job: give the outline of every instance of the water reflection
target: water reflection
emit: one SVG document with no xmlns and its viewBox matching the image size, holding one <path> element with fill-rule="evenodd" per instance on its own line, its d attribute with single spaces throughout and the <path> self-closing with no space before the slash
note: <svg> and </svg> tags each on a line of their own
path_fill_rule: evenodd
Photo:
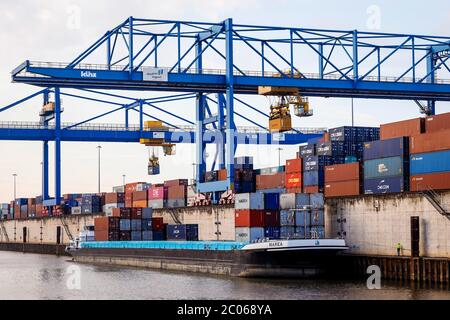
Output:
<svg viewBox="0 0 450 320">
<path fill-rule="evenodd" d="M 364 279 L 358 281 L 350 280 L 320 280 L 258 279 L 242 279 L 214 276 L 122 268 L 75 264 L 66 257 L 58 257 L 5 252 L 0 252 L 0 299 L 16 300 L 21 299 L 132 299 L 235 299 L 239 300 L 254 299 L 285 299 L 296 300 L 329 299 L 339 300 L 354 299 L 380 300 L 387 299 L 441 299 L 450 300 L 450 293 L 447 286 L 424 285 L 396 282 L 382 282 L 382 290 L 368 290 Z M 67 285 L 71 274 L 69 267 L 76 265 L 79 269 L 81 290 L 72 290 Z"/>
</svg>

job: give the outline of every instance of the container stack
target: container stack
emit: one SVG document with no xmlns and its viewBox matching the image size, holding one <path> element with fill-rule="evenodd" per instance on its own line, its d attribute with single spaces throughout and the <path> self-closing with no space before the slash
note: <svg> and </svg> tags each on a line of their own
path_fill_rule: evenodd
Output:
<svg viewBox="0 0 450 320">
<path fill-rule="evenodd" d="M 136 191 L 132 193 L 132 207 L 135 208 L 147 208 L 148 206 L 148 190 L 145 190 L 141 191 Z"/>
<path fill-rule="evenodd" d="M 365 144 L 364 159 L 364 186 L 365 194 L 376 194 L 401 193 L 409 190 L 409 137 L 401 137 L 387 140 L 376 141 Z"/>
<path fill-rule="evenodd" d="M 255 192 L 256 188 L 256 179 L 254 171 L 253 158 L 251 157 L 239 157 L 235 159 L 235 193 L 251 193 Z"/>
<path fill-rule="evenodd" d="M 178 180 L 166 181 L 164 185 L 167 189 L 167 208 L 181 208 L 187 206 L 187 193 L 188 179 L 180 179 Z"/>
<path fill-rule="evenodd" d="M 425 122 L 426 130 L 425 134 L 418 135 L 411 137 L 410 142 L 411 160 L 411 191 L 445 190 L 450 189 L 450 113 L 440 115 L 426 118 Z"/>
<path fill-rule="evenodd" d="M 95 241 L 120 241 L 120 218 L 114 217 L 99 217 L 94 220 L 95 237 Z"/>
<path fill-rule="evenodd" d="M 286 176 L 285 180 L 286 186 L 286 193 L 303 193 L 303 161 L 302 157 L 297 159 L 293 159 L 286 162 Z"/>
<path fill-rule="evenodd" d="M 360 162 L 355 162 L 353 163 L 336 165 L 332 166 L 327 166 L 325 169 L 325 197 L 328 198 L 342 197 L 353 196 L 360 196 L 362 187 L 361 175 L 362 171 Z"/>
<path fill-rule="evenodd" d="M 242 193 L 236 195 L 235 202 L 235 217 L 236 237 L 236 241 L 241 242 L 251 242 L 266 238 L 265 237 L 264 206 L 264 194 L 260 193 Z"/>
<path fill-rule="evenodd" d="M 198 241 L 198 225 L 196 224 L 190 224 L 186 225 L 168 225 L 167 228 L 167 240 L 172 241 Z"/>
<path fill-rule="evenodd" d="M 0 205 L 0 219 L 3 220 L 10 220 L 10 205 L 6 203 Z"/>
<path fill-rule="evenodd" d="M 308 156 L 303 159 L 303 177 L 304 193 L 310 194 L 322 192 L 324 188 L 324 173 L 325 167 L 333 164 L 333 158 L 329 156 L 319 156 Z"/>
<path fill-rule="evenodd" d="M 284 166 L 280 166 L 282 167 L 277 167 L 260 169 L 255 171 L 256 177 L 256 191 L 266 193 L 266 192 L 273 193 L 283 193 L 285 190 L 285 185 L 286 185 L 285 181 L 286 175 Z"/>
<path fill-rule="evenodd" d="M 161 209 L 167 207 L 168 188 L 166 187 L 162 184 L 163 185 L 155 185 L 151 187 L 148 191 L 148 207 L 150 207 L 154 209 Z"/>
<path fill-rule="evenodd" d="M 101 197 L 100 197 L 96 195 L 88 194 L 83 194 L 81 200 L 81 208 L 82 214 L 90 214 L 99 213 L 102 211 L 101 206 Z"/>
<path fill-rule="evenodd" d="M 108 216 L 112 216 L 112 210 L 116 208 L 124 208 L 125 206 L 125 193 L 119 192 L 121 193 L 112 192 L 114 193 L 107 193 L 105 196 L 105 204 L 103 207 L 103 212 Z"/>
<path fill-rule="evenodd" d="M 139 182 L 135 183 L 131 183 L 126 185 L 125 188 L 125 207 L 129 208 L 133 207 L 133 193 L 139 191 L 144 191 L 148 190 L 150 186 L 146 183 L 142 182 Z"/>
<path fill-rule="evenodd" d="M 305 221 L 306 214 L 310 205 L 310 195 L 306 194 L 298 194 L 292 193 L 290 194 L 284 194 L 280 196 L 280 226 L 281 224 L 280 234 L 281 238 L 286 239 L 305 238 L 305 232 L 310 230 L 306 230 L 306 226 L 310 226 L 310 218 Z"/>
</svg>

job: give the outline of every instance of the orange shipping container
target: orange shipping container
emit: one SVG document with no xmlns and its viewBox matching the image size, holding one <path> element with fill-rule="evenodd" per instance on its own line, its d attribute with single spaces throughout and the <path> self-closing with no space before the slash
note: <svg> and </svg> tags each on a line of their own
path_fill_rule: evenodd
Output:
<svg viewBox="0 0 450 320">
<path fill-rule="evenodd" d="M 218 181 L 223 181 L 227 180 L 227 170 L 225 169 L 221 169 L 223 170 L 219 170 L 218 173 Z"/>
<path fill-rule="evenodd" d="M 434 116 L 427 117 L 425 125 L 426 129 L 425 133 L 433 133 L 445 130 L 450 130 L 450 113 L 444 113 L 446 114 L 442 114 Z"/>
<path fill-rule="evenodd" d="M 304 192 L 305 194 L 309 194 L 320 193 L 321 190 L 320 190 L 319 186 L 307 186 L 309 187 L 304 187 Z"/>
<path fill-rule="evenodd" d="M 301 189 L 303 185 L 303 182 L 302 173 L 288 173 L 290 174 L 286 174 L 286 189 L 293 189 L 297 188 Z"/>
<path fill-rule="evenodd" d="M 264 227 L 265 225 L 265 212 L 262 210 L 236 210 L 235 213 L 235 226 L 239 228 L 242 227 Z"/>
<path fill-rule="evenodd" d="M 285 188 L 285 173 L 277 173 L 279 174 L 267 175 L 257 175 L 256 178 L 256 186 L 257 190 L 265 190 L 272 189 Z"/>
<path fill-rule="evenodd" d="M 355 163 L 345 164 L 330 166 L 325 167 L 325 183 L 334 182 L 346 181 L 355 180 L 360 180 L 360 166 L 359 161 Z"/>
<path fill-rule="evenodd" d="M 381 125 L 380 136 L 381 140 L 386 140 L 396 138 L 413 136 L 421 134 L 425 132 L 425 118 L 418 118 L 414 119 L 392 123 Z"/>
<path fill-rule="evenodd" d="M 286 173 L 298 173 L 303 171 L 303 162 L 301 158 L 297 159 L 289 160 L 286 161 Z"/>
<path fill-rule="evenodd" d="M 447 131 L 442 131 L 438 132 L 425 134 L 414 136 L 410 138 L 410 153 L 413 154 L 433 152 L 441 151 L 445 151 L 450 149 L 450 130 L 445 130 Z"/>
<path fill-rule="evenodd" d="M 325 197 L 329 198 L 334 197 L 357 196 L 361 194 L 361 185 L 360 180 L 355 180 L 351 181 L 345 181 L 326 183 L 324 193 L 325 193 Z"/>
<path fill-rule="evenodd" d="M 132 207 L 135 208 L 146 208 L 148 207 L 148 203 L 147 200 L 139 200 L 137 201 L 133 201 L 133 203 Z"/>
</svg>

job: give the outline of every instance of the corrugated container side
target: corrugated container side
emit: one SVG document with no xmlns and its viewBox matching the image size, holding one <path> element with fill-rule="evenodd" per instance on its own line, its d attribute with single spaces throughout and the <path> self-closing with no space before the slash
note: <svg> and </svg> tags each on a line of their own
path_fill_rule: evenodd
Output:
<svg viewBox="0 0 450 320">
<path fill-rule="evenodd" d="M 349 163 L 351 164 L 346 164 L 330 166 L 325 167 L 325 183 L 345 181 L 354 180 L 359 180 L 361 173 L 361 165 L 358 163 Z"/>
<path fill-rule="evenodd" d="M 359 196 L 361 193 L 361 180 L 354 180 L 352 181 L 330 182 L 325 184 L 324 193 L 325 191 L 325 197 L 330 198 L 336 197 Z"/>
<path fill-rule="evenodd" d="M 301 172 L 297 172 L 299 173 L 287 173 L 286 176 L 285 180 L 286 184 L 286 188 L 289 189 L 299 188 L 300 190 L 303 186 L 303 176 Z"/>
<path fill-rule="evenodd" d="M 418 118 L 416 119 L 412 119 L 393 123 L 385 124 L 381 125 L 381 129 L 380 134 L 381 140 L 385 140 L 402 137 L 407 137 L 412 136 L 419 135 L 425 132 L 425 118 Z"/>
<path fill-rule="evenodd" d="M 438 132 L 446 130 L 450 130 L 450 113 L 446 113 L 444 114 L 443 114 L 427 117 L 425 121 L 426 131 L 427 133 L 431 133 Z"/>
<path fill-rule="evenodd" d="M 370 179 L 364 181 L 364 187 L 366 195 L 378 194 L 401 193 L 408 191 L 408 187 L 404 178 L 405 177 L 389 177 L 391 178 Z"/>
<path fill-rule="evenodd" d="M 239 210 L 264 210 L 264 195 L 260 193 L 247 193 L 243 194 L 237 194 L 235 198 L 235 208 Z"/>
<path fill-rule="evenodd" d="M 238 227 L 263 227 L 265 226 L 264 215 L 265 212 L 262 210 L 236 210 L 235 213 L 235 226 Z"/>
<path fill-rule="evenodd" d="M 265 175 L 257 175 L 256 178 L 256 186 L 257 190 L 284 188 L 285 186 L 285 173 L 277 173 L 279 174 Z"/>
<path fill-rule="evenodd" d="M 450 150 L 450 130 L 446 130 L 440 132 L 432 133 L 428 133 L 416 136 L 410 137 L 410 150 L 411 154 L 425 153 L 443 151 Z"/>
<path fill-rule="evenodd" d="M 281 194 L 280 197 L 280 209 L 284 210 L 295 209 L 300 209 L 306 206 L 310 205 L 310 199 L 309 195 L 305 194 Z"/>
<path fill-rule="evenodd" d="M 394 157 L 390 158 L 378 159 L 373 160 L 369 160 L 364 162 L 364 179 L 374 179 L 392 177 L 402 176 L 406 173 L 408 173 L 407 166 L 408 159 L 401 157 Z"/>
<path fill-rule="evenodd" d="M 304 159 L 301 158 L 297 159 L 287 160 L 286 165 L 286 174 L 301 173 L 303 170 L 303 160 Z"/>
<path fill-rule="evenodd" d="M 235 238 L 236 242 L 244 242 L 244 243 L 248 242 L 252 242 L 266 238 L 265 237 L 265 229 L 263 228 L 236 228 L 235 232 L 236 234 Z"/>
<path fill-rule="evenodd" d="M 417 175 L 411 176 L 410 183 L 410 190 L 413 192 L 432 190 L 450 190 L 450 172 L 445 172 L 443 173 L 425 174 L 421 175 Z"/>
<path fill-rule="evenodd" d="M 409 137 L 401 137 L 392 139 L 369 142 L 364 144 L 364 160 L 371 160 L 384 158 L 397 157 L 409 157 Z"/>
<path fill-rule="evenodd" d="M 436 173 L 449 172 L 450 170 L 450 149 L 449 151 L 435 152 L 431 153 L 417 154 L 411 156 L 410 169 L 411 175 L 415 175 Z"/>
</svg>

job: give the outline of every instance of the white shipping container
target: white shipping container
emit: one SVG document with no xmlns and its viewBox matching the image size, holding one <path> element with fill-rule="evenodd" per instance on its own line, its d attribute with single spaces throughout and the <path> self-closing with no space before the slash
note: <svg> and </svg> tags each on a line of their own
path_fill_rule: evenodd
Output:
<svg viewBox="0 0 450 320">
<path fill-rule="evenodd" d="M 264 228 L 236 228 L 236 242 L 244 242 L 248 243 L 263 239 L 265 238 L 265 235 Z"/>
<path fill-rule="evenodd" d="M 284 194 L 280 195 L 280 209 L 284 210 L 295 209 L 300 209 L 310 204 L 310 198 L 308 194 L 296 194 L 292 193 L 290 194 Z"/>
<path fill-rule="evenodd" d="M 117 187 L 113 187 L 113 193 L 124 193 L 125 191 L 125 186 L 115 186 Z"/>
<path fill-rule="evenodd" d="M 71 214 L 74 215 L 81 215 L 82 213 L 82 208 L 80 207 L 72 207 L 71 210 Z"/>
<path fill-rule="evenodd" d="M 236 194 L 235 199 L 235 209 L 240 210 L 264 210 L 264 194 L 260 193 L 247 193 L 243 194 Z"/>
</svg>

